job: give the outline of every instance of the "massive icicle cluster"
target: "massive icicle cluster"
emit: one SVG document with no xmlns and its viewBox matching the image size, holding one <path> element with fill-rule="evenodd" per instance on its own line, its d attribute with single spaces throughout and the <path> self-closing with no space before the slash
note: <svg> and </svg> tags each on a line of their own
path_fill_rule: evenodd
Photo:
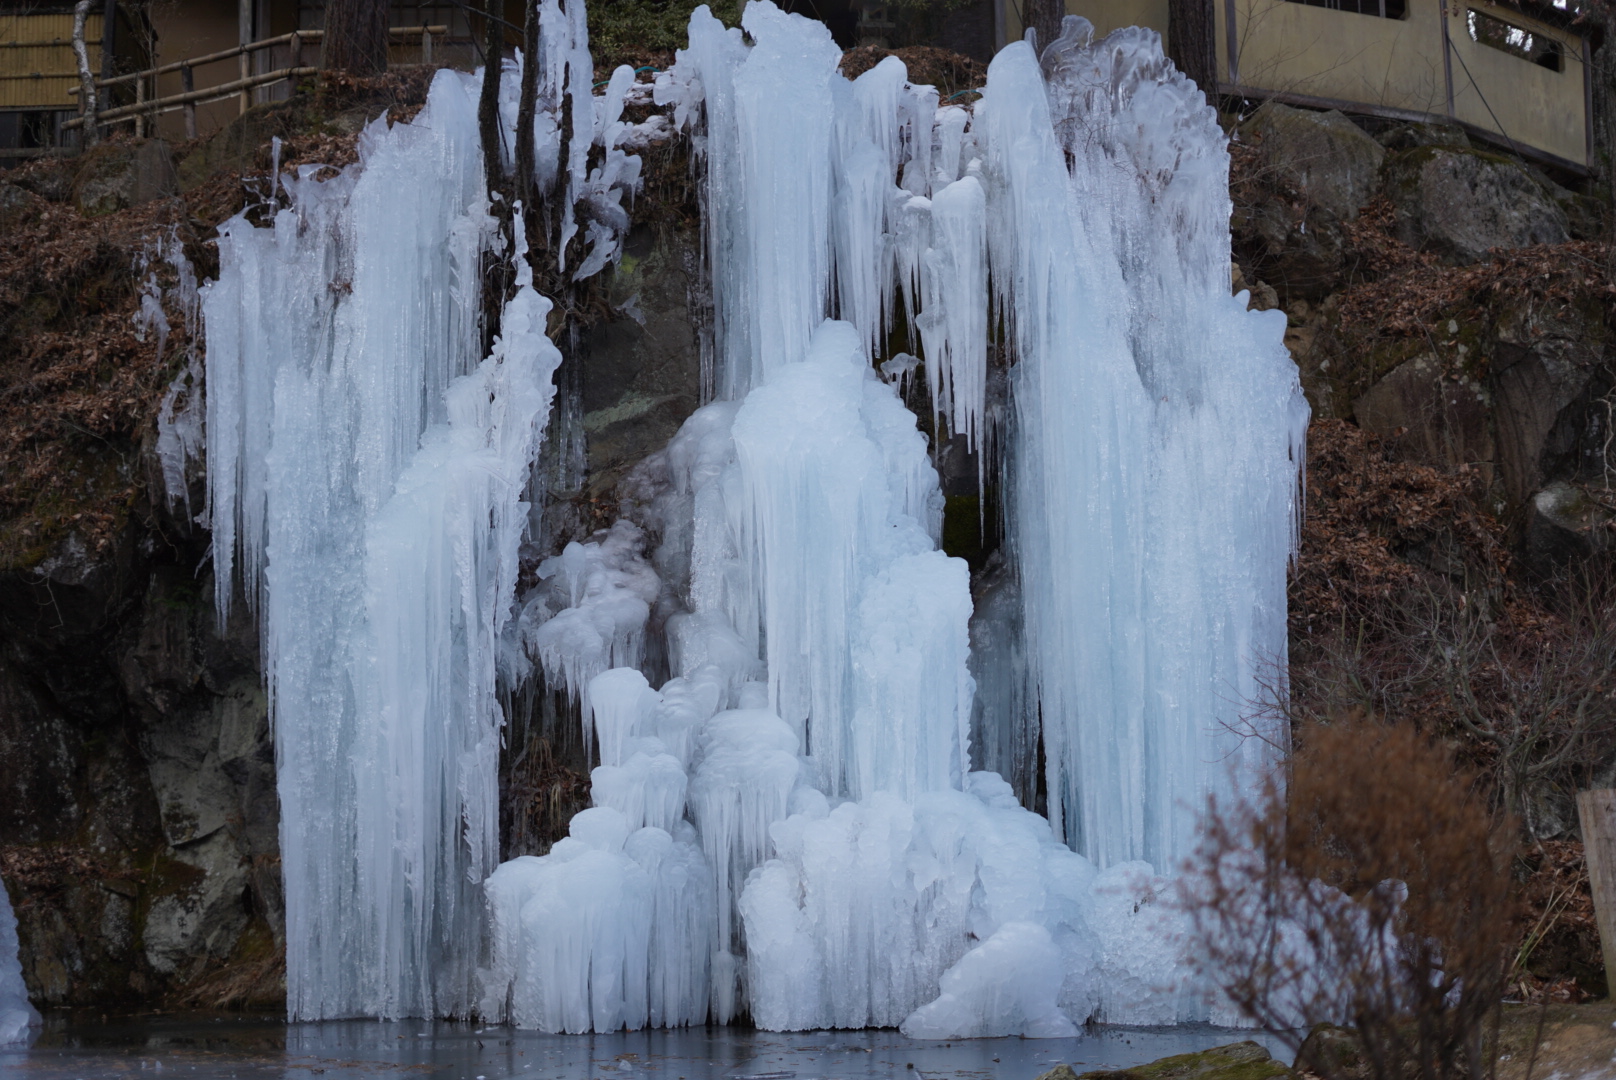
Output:
<svg viewBox="0 0 1616 1080">
<path fill-rule="evenodd" d="M 1091 45 L 1089 24 L 1073 16 L 1041 58 L 1021 42 L 996 57 L 973 126 L 990 190 L 993 277 L 1014 352 L 1010 535 L 1023 590 L 1029 670 L 1042 716 L 1051 818 L 1073 846 L 1105 866 L 1134 858 L 1173 868 L 1193 850 L 1195 819 L 1210 791 L 1250 790 L 1252 775 L 1272 763 L 1285 732 L 1248 730 L 1243 721 L 1264 694 L 1264 665 L 1282 671 L 1285 652 L 1285 569 L 1297 518 L 1297 477 L 1308 412 L 1277 313 L 1251 312 L 1227 288 L 1229 208 L 1225 140 L 1200 91 L 1166 62 L 1155 33 L 1130 27 Z"/>
<path fill-rule="evenodd" d="M 29 1002 L 19 957 L 19 943 L 16 920 L 4 883 L 0 880 L 0 1048 L 24 1044 L 29 1040 L 30 1030 L 40 1023 L 39 1014 Z"/>
<path fill-rule="evenodd" d="M 477 263 L 493 239 L 475 133 L 476 77 L 441 72 L 415 124 L 365 132 L 359 165 L 324 183 L 300 176 L 270 230 L 236 219 L 221 230 L 221 279 L 207 290 L 210 484 L 220 609 L 238 577 L 260 613 L 277 730 L 288 912 L 289 1012 L 295 1017 L 465 1014 L 578 1033 L 750 1017 L 768 1029 L 897 1025 L 915 1037 L 1071 1035 L 1087 1019 L 1139 1024 L 1230 1017 L 1188 972 L 1185 919 L 1165 899 L 1200 798 L 1249 780 L 1271 751 L 1232 730 L 1284 643 L 1284 585 L 1304 410 L 1278 322 L 1227 296 L 1227 154 L 1214 117 L 1146 31 L 1122 31 L 1095 45 L 1077 19 L 1040 58 L 1026 42 L 1002 52 L 975 109 L 944 105 L 891 57 L 850 82 L 826 28 L 761 0 L 730 30 L 699 7 L 678 62 L 654 90 L 698 151 L 716 326 L 703 407 L 624 484 L 623 521 L 540 562 L 535 588 L 516 596 L 527 484 L 559 360 L 526 266 L 491 357 L 479 356 Z M 621 67 L 594 97 L 582 0 L 542 0 L 536 181 L 561 202 L 561 243 L 581 233 L 583 277 L 617 258 L 640 168 L 630 149 L 669 131 L 666 121 L 623 124 L 634 73 Z M 538 673 L 577 704 L 594 803 L 547 854 L 496 864 L 497 671 L 509 682 Z M 877 365 L 898 320 L 925 357 L 891 356 L 880 369 L 899 384 L 923 364 L 936 427 L 980 452 L 1004 445 L 1012 563 L 997 570 L 974 624 L 967 566 L 938 550 L 944 502 L 925 436 Z M 990 763 L 1028 791 L 1040 715 L 1054 825 L 1023 808 Z M 990 370 L 990 321 L 1001 315 L 1013 368 Z M 1008 379 L 1012 409 L 990 430 L 988 379 Z M 508 139 L 517 117 L 514 77 L 500 100 Z"/>
<path fill-rule="evenodd" d="M 598 583 L 538 627 L 544 665 L 571 685 L 639 650 L 653 605 L 662 604 L 670 682 L 659 692 L 628 667 L 593 676 L 584 717 L 601 749 L 591 810 L 552 854 L 502 867 L 488 891 L 508 956 L 491 974 L 485 1007 L 552 1031 L 656 1023 L 647 988 L 670 981 L 651 903 L 640 898 L 608 936 L 553 917 L 560 882 L 583 895 L 651 897 L 660 886 L 632 853 L 636 843 L 692 847 L 676 865 L 701 869 L 712 921 L 681 920 L 689 935 L 711 934 L 710 988 L 687 979 L 665 1018 L 749 1015 L 766 1029 L 900 1025 L 913 1036 L 1064 1035 L 1089 1018 L 1138 1024 L 1231 1016 L 1188 973 L 1185 924 L 1156 871 L 1184 853 L 1183 812 L 1163 796 L 1198 798 L 1218 785 L 1213 754 L 1241 753 L 1219 694 L 1249 691 L 1263 649 L 1283 644 L 1283 569 L 1292 527 L 1300 398 L 1278 331 L 1218 289 L 1228 262 L 1223 138 L 1197 93 L 1163 61 L 1154 35 L 1124 33 L 1090 48 L 1079 20 L 1043 59 L 1021 44 L 995 61 L 983 105 L 944 108 L 892 58 L 849 83 L 825 28 L 756 2 L 742 16 L 748 41 L 698 8 L 679 64 L 659 80 L 657 98 L 698 135 L 717 326 L 710 404 L 639 471 L 627 512 L 661 541 L 650 568 L 612 556 L 630 535 L 624 524 L 551 562 Z M 937 552 L 942 501 L 923 437 L 871 362 L 901 309 L 920 339 L 936 419 L 979 449 L 985 445 L 990 263 L 1016 351 L 1012 528 L 1021 562 L 995 587 L 980 627 L 991 707 L 973 718 L 996 760 L 1030 768 L 1031 716 L 1042 708 L 1057 810 L 1081 797 L 1110 817 L 1067 815 L 1088 859 L 1018 804 L 1003 779 L 971 769 L 970 591 L 964 565 Z M 1110 693 L 1074 699 L 1092 664 Z M 896 357 L 882 368 L 901 380 L 915 364 Z M 587 985 L 591 1006 L 554 1006 Z M 1079 746 L 1107 762 L 1080 773 Z"/>
<path fill-rule="evenodd" d="M 275 725 L 287 907 L 288 1011 L 293 1018 L 465 1014 L 473 1004 L 472 973 L 485 920 L 480 884 L 498 861 L 496 804 L 499 708 L 494 696 L 498 640 L 513 607 L 527 476 L 553 393 L 550 377 L 561 357 L 543 334 L 549 303 L 524 282 L 507 305 L 493 355 L 479 357 L 480 255 L 492 238 L 476 132 L 477 78 L 441 71 L 415 124 L 370 126 L 361 137 L 361 162 L 324 183 L 305 175 L 286 184 L 290 204 L 263 230 L 238 217 L 220 228 L 221 275 L 206 291 L 209 472 L 218 606 L 226 610 L 238 580 L 260 616 Z"/>
</svg>

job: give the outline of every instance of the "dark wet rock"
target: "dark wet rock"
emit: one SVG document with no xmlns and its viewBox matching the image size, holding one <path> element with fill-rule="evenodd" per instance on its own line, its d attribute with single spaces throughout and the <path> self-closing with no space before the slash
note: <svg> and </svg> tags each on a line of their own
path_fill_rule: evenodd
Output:
<svg viewBox="0 0 1616 1080">
<path fill-rule="evenodd" d="M 1602 457 L 1604 440 L 1589 425 L 1609 422 L 1596 400 L 1611 375 L 1604 355 L 1606 333 L 1602 309 L 1592 305 L 1543 305 L 1522 297 L 1503 309 L 1496 319 L 1491 367 L 1500 477 L 1509 506 L 1520 506 L 1551 479 L 1577 476 L 1595 455 Z"/>
<path fill-rule="evenodd" d="M 1483 483 L 1490 482 L 1494 448 L 1491 426 L 1491 399 L 1486 387 L 1461 371 L 1450 373 L 1433 353 L 1423 353 L 1401 363 L 1356 400 L 1353 411 L 1360 427 L 1375 434 L 1404 437 L 1402 446 L 1419 460 L 1449 469 L 1467 469 L 1474 464 L 1484 468 Z"/>
<path fill-rule="evenodd" d="M 1607 489 L 1597 492 L 1559 480 L 1530 499 L 1525 544 L 1528 571 L 1541 578 L 1550 578 L 1575 567 L 1597 554 L 1616 550 L 1616 492 Z"/>
<path fill-rule="evenodd" d="M 1460 263 L 1476 262 L 1492 250 L 1565 242 L 1571 237 L 1567 214 L 1525 169 L 1509 159 L 1477 151 L 1435 146 L 1423 146 L 1394 155 L 1385 162 L 1386 186 L 1395 206 L 1397 239 L 1419 249 L 1432 251 Z"/>
<path fill-rule="evenodd" d="M 1080 1074 L 1075 1080 L 1263 1080 L 1290 1076 L 1290 1069 L 1274 1060 L 1267 1049 L 1254 1041 L 1245 1041 L 1199 1052 L 1168 1057 L 1149 1064 L 1121 1070 L 1102 1070 Z M 1055 1080 L 1053 1070 L 1038 1080 Z"/>
</svg>

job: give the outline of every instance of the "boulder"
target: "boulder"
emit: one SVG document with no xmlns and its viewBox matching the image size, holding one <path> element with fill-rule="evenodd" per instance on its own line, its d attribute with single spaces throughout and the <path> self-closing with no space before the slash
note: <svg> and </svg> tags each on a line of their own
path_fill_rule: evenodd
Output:
<svg viewBox="0 0 1616 1080">
<path fill-rule="evenodd" d="M 0 234 L 6 233 L 30 221 L 38 215 L 44 203 L 38 197 L 20 186 L 0 181 Z"/>
<path fill-rule="evenodd" d="M 1317 1024 L 1299 1049 L 1296 1060 L 1298 1068 L 1341 1080 L 1368 1080 L 1372 1073 L 1357 1034 L 1353 1030 L 1329 1024 Z"/>
<path fill-rule="evenodd" d="M 1256 147 L 1276 183 L 1289 188 L 1314 207 L 1328 211 L 1339 220 L 1353 220 L 1379 187 L 1379 173 L 1387 151 L 1339 111 L 1315 112 L 1270 102 L 1262 106 L 1239 128 L 1239 137 Z"/>
<path fill-rule="evenodd" d="M 1550 485 L 1530 499 L 1525 544 L 1527 570 L 1539 578 L 1549 578 L 1598 554 L 1616 550 L 1616 494 L 1606 488 L 1603 501 L 1586 489 L 1561 481 Z"/>
<path fill-rule="evenodd" d="M 1611 377 L 1604 356 L 1605 329 L 1602 312 L 1596 304 L 1543 305 L 1525 296 L 1506 305 L 1496 319 L 1491 372 L 1498 463 L 1506 501 L 1517 508 L 1552 479 L 1577 475 L 1586 463 L 1590 421 L 1606 422 L 1602 406 L 1594 400 Z M 1603 433 L 1594 438 L 1602 450 Z"/>
<path fill-rule="evenodd" d="M 1076 1080 L 1275 1080 L 1290 1076 L 1291 1070 L 1273 1058 L 1265 1047 L 1250 1040 L 1193 1053 L 1173 1056 L 1149 1064 L 1121 1070 L 1101 1070 L 1081 1074 Z M 1038 1080 L 1065 1080 L 1052 1070 Z"/>
<path fill-rule="evenodd" d="M 1376 141 L 1389 151 L 1395 152 L 1430 146 L 1467 150 L 1472 147 L 1469 137 L 1460 125 L 1453 123 L 1406 123 L 1389 128 L 1376 136 Z"/>
<path fill-rule="evenodd" d="M 1473 150 L 1424 145 L 1395 155 L 1386 161 L 1387 188 L 1395 206 L 1395 231 L 1398 239 L 1416 248 L 1432 251 L 1462 264 L 1483 259 L 1489 250 L 1566 242 L 1570 237 L 1568 215 L 1523 167 L 1507 159 Z"/>
<path fill-rule="evenodd" d="M 1354 402 L 1354 416 L 1361 428 L 1381 436 L 1402 436 L 1405 448 L 1426 462 L 1452 471 L 1477 466 L 1483 469 L 1483 482 L 1490 484 L 1494 447 L 1489 418 L 1491 399 L 1485 386 L 1461 373 L 1453 378 L 1434 354 L 1425 353 L 1404 361 L 1384 376 Z"/>
<path fill-rule="evenodd" d="M 105 143 L 83 153 L 73 185 L 73 201 L 82 212 L 90 216 L 99 216 L 177 194 L 179 190 L 178 178 L 168 145 L 161 139 L 150 139 L 134 146 L 123 143 Z"/>
</svg>

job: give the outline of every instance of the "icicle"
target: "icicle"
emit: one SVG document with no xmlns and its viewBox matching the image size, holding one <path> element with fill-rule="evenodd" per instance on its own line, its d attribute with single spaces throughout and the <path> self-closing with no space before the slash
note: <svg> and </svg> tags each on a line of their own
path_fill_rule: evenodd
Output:
<svg viewBox="0 0 1616 1080">
<path fill-rule="evenodd" d="M 289 204 L 266 230 L 237 217 L 220 229 L 221 278 L 206 289 L 209 474 L 217 601 L 223 615 L 238 581 L 259 613 L 276 737 L 288 932 L 288 1014 L 293 1018 L 464 1014 L 472 1005 L 472 970 L 482 926 L 478 885 L 497 859 L 496 771 L 500 714 L 493 696 L 499 637 L 514 598 L 517 547 L 527 517 L 521 495 L 548 409 L 557 352 L 544 336 L 548 303 L 525 284 L 507 304 L 494 354 L 479 364 L 480 254 L 495 235 L 486 207 L 476 120 L 477 78 L 443 70 L 415 124 L 374 124 L 361 135 L 359 164 L 322 183 L 306 168 L 285 183 Z"/>
<path fill-rule="evenodd" d="M 1199 91 L 1163 61 L 1155 34 L 1125 29 L 1090 47 L 1087 24 L 1073 17 L 1039 64 L 1026 44 L 1011 45 L 994 60 L 977 122 L 990 192 L 990 254 L 1015 353 L 1012 547 L 1021 561 L 1029 655 L 1043 719 L 1052 818 L 1073 844 L 1104 866 L 1138 858 L 1173 867 L 1192 850 L 1195 812 L 1205 793 L 1250 784 L 1284 733 L 1244 741 L 1237 733 L 1248 703 L 1260 697 L 1260 666 L 1284 660 L 1285 565 L 1293 537 L 1297 467 L 1307 412 L 1277 318 L 1233 304 L 1224 281 L 1229 240 L 1224 137 Z"/>
<path fill-rule="evenodd" d="M 39 1014 L 29 1002 L 19 957 L 19 942 L 16 919 L 3 881 L 0 881 L 0 1048 L 25 1045 L 30 1041 L 33 1029 L 37 1028 L 41 1021 Z"/>
</svg>

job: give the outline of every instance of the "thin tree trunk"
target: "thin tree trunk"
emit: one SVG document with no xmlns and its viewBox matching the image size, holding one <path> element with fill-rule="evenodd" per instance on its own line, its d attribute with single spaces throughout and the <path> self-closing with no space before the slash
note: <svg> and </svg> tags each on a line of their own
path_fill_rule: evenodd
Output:
<svg viewBox="0 0 1616 1080">
<path fill-rule="evenodd" d="M 99 127 L 96 120 L 99 110 L 95 80 L 90 67 L 85 37 L 87 20 L 93 0 L 78 0 L 74 9 L 73 34 L 72 45 L 77 64 L 80 83 L 80 99 L 84 123 L 81 128 L 83 143 L 87 146 L 95 145 L 99 140 Z"/>
<path fill-rule="evenodd" d="M 520 91 L 515 146 L 515 166 L 514 189 L 517 197 L 523 204 L 527 218 L 532 219 L 536 209 L 534 124 L 536 115 L 536 97 L 539 63 L 539 16 L 537 0 L 527 0 L 524 33 L 522 80 Z"/>
<path fill-rule="evenodd" d="M 1026 0 L 1024 11 L 1028 27 L 1036 30 L 1036 47 L 1040 53 L 1059 37 L 1062 20 L 1066 14 L 1064 0 Z"/>
<path fill-rule="evenodd" d="M 504 173 L 502 154 L 502 136 L 498 115 L 499 90 L 502 71 L 504 44 L 504 31 L 502 22 L 496 14 L 502 9 L 499 0 L 485 0 L 484 10 L 486 26 L 484 56 L 485 68 L 479 103 L 479 130 L 483 148 L 485 167 L 485 180 L 491 193 L 500 189 Z"/>
<path fill-rule="evenodd" d="M 1168 53 L 1174 64 L 1199 87 L 1215 107 L 1217 102 L 1216 55 L 1215 46 L 1215 21 L 1212 0 L 1169 0 Z"/>
<path fill-rule="evenodd" d="M 369 76 L 384 73 L 388 66 L 388 21 L 389 5 L 387 0 L 326 0 L 325 27 L 321 66 L 328 71 L 338 71 L 358 76 Z"/>
</svg>

